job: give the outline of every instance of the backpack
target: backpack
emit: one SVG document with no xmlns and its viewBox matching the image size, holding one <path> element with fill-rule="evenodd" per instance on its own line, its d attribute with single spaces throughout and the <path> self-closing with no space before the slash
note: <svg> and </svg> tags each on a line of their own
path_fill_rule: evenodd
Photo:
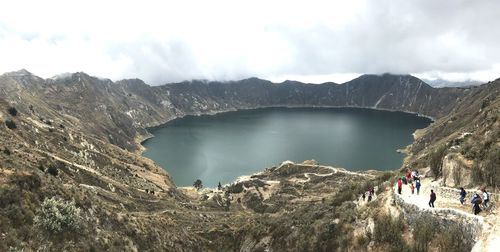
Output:
<svg viewBox="0 0 500 252">
<path fill-rule="evenodd" d="M 473 199 L 471 203 L 476 204 L 481 204 L 482 202 L 481 196 L 480 198 L 479 196 L 474 198 Z"/>
<path fill-rule="evenodd" d="M 484 192 L 486 193 L 483 193 L 484 200 L 489 200 L 490 196 L 489 192 Z"/>
</svg>

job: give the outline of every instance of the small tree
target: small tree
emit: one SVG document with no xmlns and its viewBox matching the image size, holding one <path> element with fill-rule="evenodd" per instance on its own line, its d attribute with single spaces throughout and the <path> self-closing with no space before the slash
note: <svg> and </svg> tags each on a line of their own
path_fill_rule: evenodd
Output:
<svg viewBox="0 0 500 252">
<path fill-rule="evenodd" d="M 9 107 L 8 110 L 9 114 L 13 116 L 17 116 L 18 112 L 16 108 L 14 107 Z"/>
<path fill-rule="evenodd" d="M 43 202 L 34 219 L 34 222 L 36 226 L 47 231 L 52 234 L 60 233 L 63 231 L 70 231 L 77 230 L 81 225 L 80 212 L 81 210 L 76 206 L 74 201 L 69 202 L 55 197 L 50 198 L 46 198 Z"/>
<path fill-rule="evenodd" d="M 5 121 L 6 126 L 10 129 L 16 129 L 17 127 L 14 121 L 13 121 L 9 119 Z"/>
<path fill-rule="evenodd" d="M 202 181 L 199 179 L 198 179 L 194 182 L 193 186 L 198 190 L 200 190 L 203 186 Z"/>
<path fill-rule="evenodd" d="M 48 173 L 54 176 L 57 176 L 59 172 L 58 168 L 52 165 L 53 166 L 49 166 L 47 170 Z"/>
</svg>

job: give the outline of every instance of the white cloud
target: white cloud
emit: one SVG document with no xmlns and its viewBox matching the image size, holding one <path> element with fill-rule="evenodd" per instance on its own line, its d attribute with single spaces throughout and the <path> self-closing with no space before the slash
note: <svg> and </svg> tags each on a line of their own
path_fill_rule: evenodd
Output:
<svg viewBox="0 0 500 252">
<path fill-rule="evenodd" d="M 198 78 L 223 80 L 244 78 L 254 76 L 281 81 L 289 77 L 308 82 L 343 81 L 357 73 L 375 73 L 388 72 L 438 76 L 458 80 L 469 77 L 486 81 L 500 76 L 500 48 L 496 43 L 500 38 L 498 13 L 500 1 L 426 0 L 393 1 L 389 0 L 311 1 L 238 1 L 234 0 L 210 1 L 94 1 L 28 1 L 18 0 L 0 2 L 0 72 L 25 68 L 43 77 L 49 77 L 62 72 L 86 71 L 90 74 L 115 79 L 137 77 L 154 84 Z"/>
</svg>

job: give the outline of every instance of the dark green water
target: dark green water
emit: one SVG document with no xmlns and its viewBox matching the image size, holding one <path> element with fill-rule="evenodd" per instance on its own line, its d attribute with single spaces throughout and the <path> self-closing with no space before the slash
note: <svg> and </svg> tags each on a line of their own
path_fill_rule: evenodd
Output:
<svg viewBox="0 0 500 252">
<path fill-rule="evenodd" d="M 235 180 L 238 176 L 251 174 L 286 160 L 299 162 L 313 158 L 321 163 L 353 170 L 366 170 L 371 169 L 386 170 L 399 168 L 405 155 L 395 152 L 399 148 L 404 147 L 412 142 L 412 134 L 415 130 L 428 126 L 432 120 L 407 113 L 348 108 L 271 108 L 263 109 L 231 112 L 214 115 L 200 116 L 190 116 L 172 121 L 150 131 L 156 136 L 142 143 L 147 149 L 143 155 L 154 160 L 172 175 L 176 184 L 181 186 L 190 185 L 198 178 L 202 180 L 205 186 L 215 186 L 219 181 L 224 184 Z"/>
</svg>

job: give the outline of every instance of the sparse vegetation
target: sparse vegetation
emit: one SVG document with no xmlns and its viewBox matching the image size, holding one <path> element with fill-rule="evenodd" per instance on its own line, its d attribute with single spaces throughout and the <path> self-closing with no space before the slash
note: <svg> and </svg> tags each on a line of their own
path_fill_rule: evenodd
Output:
<svg viewBox="0 0 500 252">
<path fill-rule="evenodd" d="M 417 219 L 412 225 L 414 229 L 413 233 L 414 241 L 414 250 L 417 252 L 423 252 L 428 251 L 428 246 L 430 242 L 434 237 L 437 230 L 439 226 L 436 220 L 432 216 L 428 215 L 423 215 Z"/>
<path fill-rule="evenodd" d="M 440 251 L 445 251 L 464 252 L 471 251 L 472 247 L 472 237 L 465 232 L 464 233 L 465 227 L 460 224 L 451 224 L 451 226 L 447 227 L 446 230 L 441 230 L 440 234 L 436 238 L 439 250 Z"/>
<path fill-rule="evenodd" d="M 50 234 L 55 234 L 60 233 L 64 231 L 73 231 L 77 230 L 80 226 L 80 209 L 76 206 L 74 201 L 69 202 L 55 197 L 50 198 L 46 198 L 41 205 L 34 219 L 34 222 L 36 226 L 46 231 Z"/>
<path fill-rule="evenodd" d="M 390 244 L 393 246 L 401 246 L 405 245 L 404 241 L 401 235 L 404 229 L 404 223 L 402 217 L 394 218 L 390 215 L 383 213 L 378 213 L 374 218 L 375 225 L 374 230 L 374 239 L 376 242 Z"/>
<path fill-rule="evenodd" d="M 13 116 L 17 116 L 18 112 L 16 108 L 14 107 L 9 107 L 8 110 L 9 114 Z"/>
<path fill-rule="evenodd" d="M 437 178 L 442 174 L 442 169 L 443 159 L 446 154 L 447 149 L 445 145 L 441 145 L 437 147 L 437 149 L 432 152 L 430 156 L 430 167 L 432 172 L 436 179 Z"/>
<path fill-rule="evenodd" d="M 194 187 L 198 190 L 200 190 L 203 186 L 202 181 L 199 179 L 197 179 L 193 184 Z"/>
<path fill-rule="evenodd" d="M 495 187 L 500 187 L 500 146 L 493 146 L 488 152 L 485 159 L 482 163 L 484 167 L 479 167 L 477 164 L 473 171 L 478 173 L 472 176 L 474 177 L 476 182 L 490 186 Z"/>
<path fill-rule="evenodd" d="M 50 165 L 46 171 L 53 176 L 57 176 L 59 173 L 59 172 L 58 168 L 52 165 L 51 167 Z"/>
<path fill-rule="evenodd" d="M 17 127 L 16 123 L 12 120 L 11 119 L 7 119 L 5 122 L 5 123 L 7 127 L 7 128 L 12 129 L 16 129 Z"/>
</svg>

